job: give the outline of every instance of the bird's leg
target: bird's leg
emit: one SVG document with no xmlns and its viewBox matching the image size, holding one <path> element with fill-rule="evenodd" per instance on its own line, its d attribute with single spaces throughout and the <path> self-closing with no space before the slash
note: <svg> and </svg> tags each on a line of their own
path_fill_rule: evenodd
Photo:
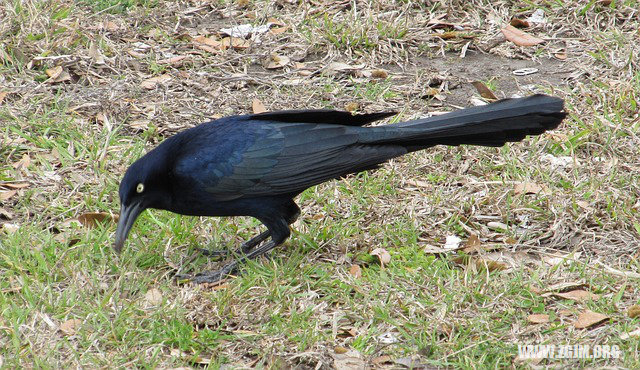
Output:
<svg viewBox="0 0 640 370">
<path fill-rule="evenodd" d="M 272 240 L 252 250 L 248 253 L 237 259 L 225 265 L 221 269 L 214 271 L 208 271 L 196 274 L 194 277 L 187 277 L 190 281 L 198 283 L 216 283 L 223 279 L 225 276 L 237 271 L 239 265 L 242 263 L 266 253 L 280 244 Z"/>
<path fill-rule="evenodd" d="M 270 236 L 270 231 L 268 230 L 263 232 L 249 240 L 243 243 L 235 252 L 235 254 L 241 255 L 246 253 L 265 240 Z M 211 250 L 199 248 L 199 250 L 203 255 L 211 257 L 225 257 L 231 254 L 229 251 L 221 250 Z"/>
<path fill-rule="evenodd" d="M 257 236 L 244 243 L 233 253 L 237 255 L 243 255 L 247 253 L 265 240 L 271 235 L 271 231 L 268 230 L 261 233 Z M 296 221 L 300 214 L 300 208 L 292 201 L 284 205 L 285 222 L 289 225 Z M 226 257 L 232 254 L 228 251 L 222 250 L 216 250 L 198 249 L 203 255 L 211 257 Z"/>
<path fill-rule="evenodd" d="M 289 203 L 283 204 L 278 215 L 267 214 L 258 219 L 267 227 L 268 231 L 264 232 L 241 246 L 239 250 L 242 252 L 237 259 L 225 265 L 220 270 L 202 272 L 192 277 L 188 276 L 178 276 L 178 278 L 186 278 L 197 283 L 214 283 L 219 281 L 227 275 L 237 271 L 239 265 L 250 259 L 263 255 L 284 242 L 290 235 L 289 224 L 295 221 L 299 213 L 299 209 L 292 200 Z M 270 241 L 261 245 L 259 243 L 271 235 Z M 250 242 L 254 245 L 247 246 Z"/>
</svg>

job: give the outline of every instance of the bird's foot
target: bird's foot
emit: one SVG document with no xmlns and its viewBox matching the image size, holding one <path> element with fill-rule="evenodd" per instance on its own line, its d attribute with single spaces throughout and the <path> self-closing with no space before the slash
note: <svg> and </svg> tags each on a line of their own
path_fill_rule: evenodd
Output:
<svg viewBox="0 0 640 370">
<path fill-rule="evenodd" d="M 235 252 L 235 254 L 240 256 L 248 253 L 257 246 L 269 237 L 270 233 L 269 231 L 264 231 L 255 237 L 247 241 L 240 246 Z M 223 250 L 210 250 L 199 248 L 198 249 L 199 252 L 208 257 L 223 259 L 233 254 L 231 251 Z"/>
<path fill-rule="evenodd" d="M 225 265 L 220 269 L 216 271 L 208 271 L 196 274 L 195 276 L 189 275 L 177 275 L 178 282 L 212 283 L 219 283 L 224 277 L 237 271 L 240 264 L 257 257 L 263 255 L 273 249 L 273 248 L 279 244 L 273 241 L 273 240 L 252 250 L 238 259 L 231 262 Z"/>
<path fill-rule="evenodd" d="M 228 275 L 236 271 L 238 264 L 237 260 L 227 264 L 218 270 L 201 272 L 194 275 L 185 275 L 187 274 L 176 275 L 176 278 L 181 282 L 208 283 L 218 283 L 222 280 Z"/>
<path fill-rule="evenodd" d="M 211 250 L 202 248 L 198 248 L 198 251 L 204 255 L 205 256 L 213 258 L 220 259 L 228 257 L 231 253 L 230 251 L 226 250 Z"/>
<path fill-rule="evenodd" d="M 190 279 L 190 281 L 198 284 L 205 283 L 220 283 L 224 278 L 227 274 L 220 270 L 216 271 L 208 271 L 197 274 Z"/>
</svg>

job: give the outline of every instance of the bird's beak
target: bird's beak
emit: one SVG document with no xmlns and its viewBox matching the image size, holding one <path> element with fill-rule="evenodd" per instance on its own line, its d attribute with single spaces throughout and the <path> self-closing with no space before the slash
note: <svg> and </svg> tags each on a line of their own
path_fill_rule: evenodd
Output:
<svg viewBox="0 0 640 370">
<path fill-rule="evenodd" d="M 145 208 L 139 203 L 132 203 L 126 206 L 122 205 L 119 219 L 118 223 L 115 237 L 114 248 L 117 253 L 120 253 L 130 230 L 134 222 L 140 214 Z"/>
</svg>

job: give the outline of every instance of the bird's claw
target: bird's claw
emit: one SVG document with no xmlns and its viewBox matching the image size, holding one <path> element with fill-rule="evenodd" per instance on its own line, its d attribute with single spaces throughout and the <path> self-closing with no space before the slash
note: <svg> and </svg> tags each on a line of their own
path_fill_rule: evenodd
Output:
<svg viewBox="0 0 640 370">
<path fill-rule="evenodd" d="M 217 271 L 209 271 L 197 274 L 189 281 L 199 284 L 204 283 L 219 283 L 223 280 L 226 275 L 223 271 L 219 270 Z"/>
<path fill-rule="evenodd" d="M 234 271 L 236 267 L 236 263 L 231 263 L 224 266 L 220 269 L 215 271 L 207 271 L 195 274 L 196 275 L 186 274 L 177 274 L 176 277 L 179 283 L 183 283 L 192 282 L 200 284 L 203 283 L 220 283 L 226 276 L 230 274 Z"/>
<path fill-rule="evenodd" d="M 179 284 L 183 284 L 191 282 L 199 284 L 204 283 L 220 283 L 223 279 L 225 275 L 220 271 L 209 271 L 194 275 L 188 274 L 179 274 L 175 276 Z"/>
<path fill-rule="evenodd" d="M 202 248 L 198 248 L 198 251 L 204 255 L 205 256 L 213 258 L 224 258 L 229 256 L 230 252 L 229 251 L 221 250 L 210 250 Z"/>
</svg>

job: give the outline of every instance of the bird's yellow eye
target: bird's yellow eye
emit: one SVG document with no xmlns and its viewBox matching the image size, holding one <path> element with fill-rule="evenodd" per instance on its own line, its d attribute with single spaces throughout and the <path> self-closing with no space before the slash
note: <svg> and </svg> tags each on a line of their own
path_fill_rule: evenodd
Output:
<svg viewBox="0 0 640 370">
<path fill-rule="evenodd" d="M 138 193 L 142 193 L 144 190 L 144 185 L 143 183 L 139 183 L 136 188 L 136 192 Z"/>
</svg>

